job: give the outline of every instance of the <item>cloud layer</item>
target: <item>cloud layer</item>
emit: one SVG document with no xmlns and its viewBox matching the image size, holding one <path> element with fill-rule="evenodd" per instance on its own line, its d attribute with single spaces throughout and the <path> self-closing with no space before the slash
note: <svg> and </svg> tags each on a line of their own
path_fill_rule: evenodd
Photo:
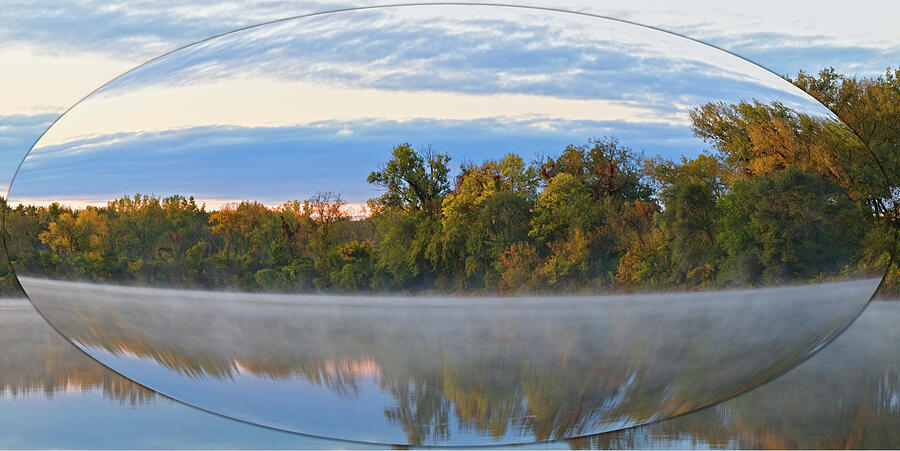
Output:
<svg viewBox="0 0 900 451">
<path fill-rule="evenodd" d="M 306 197 L 319 190 L 344 192 L 350 202 L 363 202 L 374 194 L 364 177 L 388 157 L 391 147 L 405 141 L 417 146 L 432 144 L 458 161 L 498 158 L 511 151 L 529 157 L 537 152 L 556 153 L 568 144 L 579 144 L 594 136 L 613 135 L 634 148 L 669 157 L 697 154 L 703 144 L 691 136 L 687 114 L 690 108 L 710 101 L 777 100 L 807 112 L 829 115 L 825 108 L 779 77 L 741 59 L 702 44 L 659 31 L 611 20 L 553 11 L 489 6 L 445 6 L 368 9 L 307 17 L 244 30 L 197 44 L 153 61 L 113 81 L 70 111 L 42 138 L 24 164 L 13 189 L 13 199 L 72 199 L 111 198 L 135 192 L 174 193 L 220 199 L 249 198 L 269 202 Z"/>
<path fill-rule="evenodd" d="M 0 64 L 13 70 L 0 71 L 0 174 L 0 180 L 9 178 L 29 147 L 60 112 L 105 81 L 157 55 L 213 35 L 274 19 L 348 7 L 374 5 L 375 1 L 237 1 L 200 2 L 168 1 L 116 1 L 32 2 L 12 0 L 0 10 L 0 36 L 5 46 L 0 52 Z M 344 84 L 390 90 L 419 90 L 467 92 L 471 94 L 527 92 L 564 99 L 602 97 L 630 108 L 642 108 L 649 104 L 660 112 L 657 123 L 625 125 L 627 117 L 609 118 L 604 123 L 567 118 L 529 122 L 556 127 L 581 123 L 582 137 L 610 133 L 628 135 L 644 126 L 658 135 L 633 136 L 632 146 L 642 147 L 644 142 L 679 143 L 679 153 L 701 146 L 686 133 L 665 138 L 663 119 L 704 98 L 691 93 L 730 95 L 734 86 L 713 83 L 716 77 L 702 78 L 699 64 L 691 77 L 679 77 L 675 70 L 665 86 L 685 95 L 677 104 L 639 71 L 621 71 L 635 66 L 639 57 L 647 70 L 660 70 L 652 55 L 633 52 L 608 53 L 592 59 L 578 53 L 577 43 L 584 35 L 554 31 L 560 43 L 573 50 L 568 54 L 557 52 L 543 40 L 536 39 L 526 23 L 511 23 L 497 30 L 497 36 L 509 38 L 489 50 L 473 45 L 466 54 L 448 52 L 442 40 L 410 30 L 398 30 L 371 41 L 362 28 L 343 30 L 348 37 L 343 65 L 323 63 L 328 46 L 306 47 L 309 56 L 320 64 L 282 68 L 289 74 L 319 77 L 320 82 L 338 79 Z M 791 74 L 800 69 L 813 72 L 828 64 L 851 74 L 876 75 L 900 59 L 900 37 L 893 31 L 892 18 L 898 6 L 875 1 L 859 1 L 856 8 L 836 7 L 836 0 L 819 2 L 814 6 L 770 0 L 724 6 L 704 0 L 681 2 L 676 6 L 647 0 L 595 2 L 572 0 L 550 4 L 537 0 L 518 0 L 513 3 L 561 8 L 620 18 L 674 31 L 740 54 L 780 74 Z M 400 42 L 405 45 L 395 53 L 414 65 L 401 65 L 385 60 L 371 60 L 370 55 Z M 513 69 L 509 63 L 518 59 L 544 65 L 540 77 Z M 466 28 L 443 27 L 446 34 L 482 31 L 493 23 L 469 21 Z M 232 45 L 233 57 L 249 61 L 264 54 L 242 53 Z M 213 124 L 182 124 L 185 131 L 217 126 Z M 351 133 L 346 123 L 336 130 L 346 137 Z M 278 71 L 260 64 L 259 71 L 272 75 Z M 454 70 L 462 60 L 468 64 L 466 73 Z M 434 74 L 430 79 L 416 76 L 426 69 Z M 291 127 L 286 124 L 268 124 L 268 129 Z M 118 132 L 141 134 L 140 128 Z M 266 50 L 278 52 L 276 41 Z M 755 82 L 744 79 L 746 91 Z M 659 147 L 665 152 L 676 152 L 673 147 Z M 765 88 L 756 87 L 757 94 L 766 94 Z M 642 91 L 633 88 L 640 83 L 647 87 Z M 352 118 L 358 124 L 368 123 L 360 118 Z M 768 94 L 780 95 L 774 87 Z M 497 57 L 502 52 L 509 60 Z"/>
</svg>

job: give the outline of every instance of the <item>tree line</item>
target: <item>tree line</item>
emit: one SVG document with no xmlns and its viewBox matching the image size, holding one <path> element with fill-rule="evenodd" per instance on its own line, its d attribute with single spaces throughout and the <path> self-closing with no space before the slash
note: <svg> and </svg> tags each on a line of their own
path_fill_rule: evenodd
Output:
<svg viewBox="0 0 900 451">
<path fill-rule="evenodd" d="M 209 211 L 190 197 L 135 195 L 78 210 L 55 204 L 46 207 L 3 204 L 8 254 L 19 274 L 132 284 L 261 291 L 519 293 L 548 291 L 585 292 L 755 286 L 856 276 L 888 266 L 897 244 L 898 194 L 900 175 L 900 71 L 869 79 L 846 78 L 829 69 L 814 76 L 801 73 L 792 81 L 832 109 L 844 123 L 795 111 L 778 102 L 709 103 L 691 110 L 692 131 L 711 147 L 694 158 L 648 158 L 612 137 L 593 139 L 529 161 L 516 154 L 479 162 L 465 162 L 452 172 L 450 155 L 404 143 L 394 147 L 384 163 L 366 179 L 384 194 L 368 201 L 366 217 L 351 218 L 340 195 L 329 191 L 272 208 L 251 200 Z M 0 279 L 10 290 L 15 282 L 7 271 Z M 888 281 L 896 287 L 897 272 L 894 267 Z"/>
</svg>

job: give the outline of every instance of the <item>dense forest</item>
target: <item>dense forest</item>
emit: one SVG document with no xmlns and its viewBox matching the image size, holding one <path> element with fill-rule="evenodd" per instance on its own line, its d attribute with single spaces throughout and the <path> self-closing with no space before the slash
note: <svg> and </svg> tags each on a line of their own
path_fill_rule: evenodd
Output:
<svg viewBox="0 0 900 451">
<path fill-rule="evenodd" d="M 371 172 L 367 181 L 383 190 L 380 197 L 369 200 L 366 216 L 351 218 L 339 194 L 327 191 L 273 208 L 249 200 L 211 212 L 191 198 L 136 195 L 78 210 L 55 204 L 48 207 L 3 205 L 6 249 L 19 274 L 131 284 L 261 291 L 520 293 L 550 291 L 585 292 L 754 286 L 857 276 L 887 266 L 896 247 L 897 197 L 900 173 L 900 70 L 872 79 L 849 78 L 826 69 L 815 76 L 801 73 L 792 81 L 834 111 L 845 124 L 796 112 L 779 103 L 706 104 L 691 110 L 692 131 L 711 147 L 696 157 L 677 160 L 646 157 L 611 136 L 571 145 L 551 156 L 508 155 L 500 159 L 464 163 L 454 172 L 450 156 L 428 148 L 417 150 L 405 142 L 385 151 L 385 163 Z M 2 278 L 6 290 L 15 290 L 15 279 L 7 269 Z M 889 282 L 898 285 L 895 268 Z"/>
</svg>

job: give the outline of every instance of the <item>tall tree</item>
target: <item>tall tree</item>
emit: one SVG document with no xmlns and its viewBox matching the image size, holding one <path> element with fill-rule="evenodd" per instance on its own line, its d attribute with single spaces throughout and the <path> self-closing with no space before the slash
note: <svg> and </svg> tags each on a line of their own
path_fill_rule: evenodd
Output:
<svg viewBox="0 0 900 451">
<path fill-rule="evenodd" d="M 457 286 L 466 286 L 467 279 L 480 286 L 495 282 L 496 261 L 500 253 L 504 251 L 513 243 L 526 239 L 532 199 L 536 192 L 537 176 L 533 168 L 526 167 L 521 158 L 515 155 L 508 155 L 500 161 L 489 160 L 480 165 L 470 165 L 462 168 L 462 174 L 458 177 L 455 189 L 447 195 L 442 204 L 442 232 L 440 237 L 441 251 L 437 258 L 444 269 L 452 272 Z"/>
<path fill-rule="evenodd" d="M 410 210 L 434 209 L 440 206 L 439 201 L 449 188 L 449 169 L 447 165 L 450 159 L 448 155 L 435 152 L 429 147 L 420 153 L 412 149 L 408 142 L 395 147 L 392 152 L 392 159 L 378 170 L 371 173 L 368 177 L 368 182 L 382 187 L 386 192 L 377 200 L 380 204 L 390 207 L 398 207 Z"/>
<path fill-rule="evenodd" d="M 441 207 L 443 200 L 449 189 L 449 156 L 436 152 L 429 147 L 420 153 L 414 150 L 407 142 L 395 147 L 392 152 L 392 158 L 382 167 L 368 176 L 367 181 L 384 189 L 384 195 L 369 202 L 373 215 L 371 219 L 376 233 L 376 244 L 379 250 L 378 265 L 390 275 L 398 286 L 410 286 L 427 283 L 439 273 L 433 266 L 440 254 Z"/>
</svg>

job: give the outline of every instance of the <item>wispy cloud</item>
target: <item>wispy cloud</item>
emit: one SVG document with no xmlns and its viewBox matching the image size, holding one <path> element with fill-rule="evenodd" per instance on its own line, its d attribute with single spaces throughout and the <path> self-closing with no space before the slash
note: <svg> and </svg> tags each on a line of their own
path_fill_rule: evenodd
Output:
<svg viewBox="0 0 900 451">
<path fill-rule="evenodd" d="M 320 11 L 382 3 L 376 0 L 321 0 L 298 2 L 283 0 L 248 1 L 110 0 L 89 0 L 37 3 L 24 0 L 10 0 L 0 10 L 0 40 L 6 44 L 21 43 L 66 51 L 99 51 L 130 60 L 145 60 L 169 50 L 212 35 L 261 22 Z M 775 47 L 785 42 L 828 46 L 834 48 L 897 49 L 900 44 L 893 28 L 898 5 L 876 0 L 860 0 L 850 9 L 841 0 L 823 0 L 814 4 L 768 0 L 726 4 L 704 0 L 691 0 L 675 3 L 650 0 L 611 0 L 600 2 L 585 0 L 566 0 L 554 2 L 543 0 L 510 0 L 511 3 L 569 9 L 625 19 L 682 33 L 731 50 L 729 46 L 748 36 L 757 35 L 764 47 Z M 842 64 L 864 64 L 869 62 L 866 55 L 849 52 Z M 785 67 L 785 72 L 794 72 L 799 69 L 816 70 L 818 66 L 813 67 Z M 778 60 L 763 60 L 759 63 L 771 67 L 780 65 Z"/>
<path fill-rule="evenodd" d="M 470 93 L 524 93 L 565 97 L 647 101 L 674 89 L 682 96 L 709 96 L 750 89 L 758 91 L 760 84 L 783 92 L 786 85 L 766 71 L 717 50 L 665 33 L 609 20 L 559 13 L 500 7 L 465 8 L 444 6 L 377 9 L 310 17 L 257 28 L 211 40 L 180 51 L 177 58 L 164 58 L 141 68 L 140 72 L 122 79 L 105 91 L 127 90 L 150 83 L 187 84 L 209 80 L 257 74 L 366 88 L 463 92 Z M 735 85 L 726 84 L 723 78 L 733 78 Z"/>
</svg>

